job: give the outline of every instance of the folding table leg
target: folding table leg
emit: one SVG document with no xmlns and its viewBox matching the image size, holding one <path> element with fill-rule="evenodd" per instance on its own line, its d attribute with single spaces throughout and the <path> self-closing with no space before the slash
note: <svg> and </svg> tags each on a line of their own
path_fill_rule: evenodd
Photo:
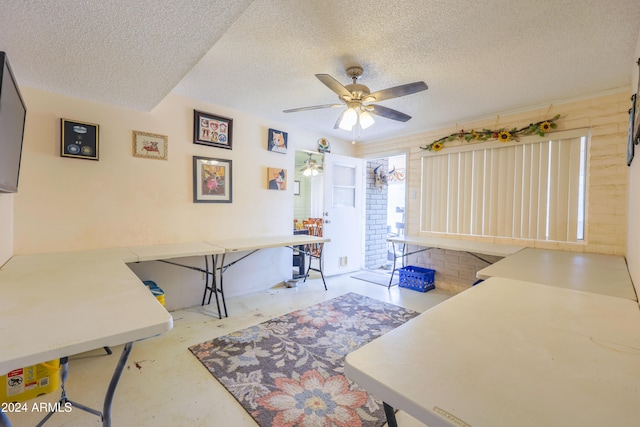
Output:
<svg viewBox="0 0 640 427">
<path fill-rule="evenodd" d="M 12 427 L 12 425 L 5 412 L 1 411 L 0 412 L 0 427 Z"/>
<path fill-rule="evenodd" d="M 223 253 L 221 257 L 220 267 L 219 286 L 218 290 L 219 290 L 223 305 L 224 312 L 224 316 L 228 318 L 228 314 L 225 297 L 224 295 L 223 280 L 224 271 L 226 268 L 224 264 L 225 260 L 225 253 Z M 218 302 L 218 310 L 220 314 L 220 308 Z M 216 295 L 216 301 L 218 298 L 216 293 Z M 214 270 L 215 272 L 215 267 Z"/>
<path fill-rule="evenodd" d="M 111 412 L 114 394 L 119 381 L 124 370 L 129 356 L 133 348 L 134 342 L 130 342 L 125 344 L 119 360 L 109 385 L 103 406 L 103 411 L 102 415 L 103 419 L 103 427 L 111 427 Z"/>
<path fill-rule="evenodd" d="M 391 276 L 389 281 L 388 288 L 390 288 L 393 281 L 393 279 L 396 269 L 396 263 L 397 257 L 395 251 L 395 242 L 391 242 L 392 246 L 393 260 L 393 266 Z"/>
<path fill-rule="evenodd" d="M 68 374 L 68 357 L 64 357 L 60 359 L 60 366 L 61 386 L 62 392 L 57 407 L 60 408 L 69 404 L 73 407 L 95 415 L 101 418 L 103 427 L 111 427 L 111 410 L 115 391 L 121 376 L 133 347 L 133 341 L 125 344 L 106 393 L 102 412 L 91 408 L 74 401 L 70 400 L 67 396 L 65 387 Z M 42 427 L 57 410 L 53 410 L 44 417 L 36 427 Z M 0 416 L 0 422 L 4 421 Z M 0 426 L 4 426 L 1 422 Z M 9 426 L 12 424 L 6 424 Z"/>
<path fill-rule="evenodd" d="M 387 426 L 390 427 L 397 427 L 397 423 L 395 415 L 395 411 L 394 408 L 386 403 L 383 403 L 386 417 L 387 419 Z"/>
</svg>

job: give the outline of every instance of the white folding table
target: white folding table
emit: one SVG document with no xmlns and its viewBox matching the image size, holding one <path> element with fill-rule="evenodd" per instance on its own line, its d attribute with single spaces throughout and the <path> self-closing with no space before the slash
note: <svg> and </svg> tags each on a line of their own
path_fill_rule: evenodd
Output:
<svg viewBox="0 0 640 427">
<path fill-rule="evenodd" d="M 220 305 L 217 293 L 217 289 L 215 269 L 217 256 L 224 253 L 224 249 L 220 247 L 204 242 L 184 242 L 186 243 L 165 244 L 141 246 L 128 248 L 137 256 L 137 261 L 157 261 L 173 265 L 198 271 L 204 273 L 205 284 L 201 306 L 211 302 L 211 298 L 215 293 L 219 318 L 221 318 L 221 312 Z M 205 269 L 184 264 L 168 260 L 178 258 L 191 257 L 194 256 L 204 256 Z"/>
<path fill-rule="evenodd" d="M 163 244 L 131 247 L 127 248 L 137 256 L 137 261 L 144 261 L 163 260 L 194 256 L 204 256 L 220 254 L 224 252 L 223 248 L 204 242 L 187 242 L 183 243 Z"/>
<path fill-rule="evenodd" d="M 218 293 L 220 293 L 223 304 L 225 318 L 228 314 L 224 294 L 224 274 L 227 269 L 256 252 L 262 249 L 283 247 L 287 247 L 301 252 L 310 257 L 306 273 L 303 278 L 305 282 L 311 270 L 319 272 L 326 290 L 327 288 L 322 269 L 322 250 L 324 243 L 330 242 L 329 238 L 307 235 L 287 235 L 283 236 L 262 236 L 247 238 L 237 238 L 210 242 L 212 245 L 223 248 L 225 252 L 221 255 L 219 266 L 214 265 L 214 272 L 218 272 L 219 275 L 216 281 L 219 287 L 212 291 L 218 300 Z M 238 253 L 241 252 L 248 252 L 240 258 L 225 264 L 225 256 L 229 253 Z M 310 245 L 317 245 L 319 249 L 316 254 L 309 250 Z M 312 259 L 316 259 L 319 263 L 317 268 L 312 267 Z M 219 317 L 221 317 L 220 309 L 218 304 Z"/>
<path fill-rule="evenodd" d="M 2 345 L 0 353 L 0 376 L 13 370 L 59 358 L 64 361 L 62 368 L 63 379 L 67 368 L 66 361 L 68 356 L 94 349 L 124 344 L 124 348 L 106 393 L 102 411 L 96 411 L 72 401 L 73 405 L 102 417 L 104 427 L 111 425 L 111 408 L 116 387 L 135 341 L 164 333 L 173 327 L 172 317 L 125 264 L 120 256 L 133 261 L 130 251 L 121 249 L 113 251 L 92 251 L 62 254 L 23 256 L 14 257 L 0 269 L 0 341 Z M 6 415 L 0 415 L 0 423 L 10 425 Z"/>
<path fill-rule="evenodd" d="M 105 427 L 111 424 L 111 408 L 116 387 L 135 341 L 163 333 L 172 328 L 174 320 L 125 263 L 156 260 L 191 268 L 168 260 L 192 256 L 205 256 L 206 266 L 203 271 L 208 279 L 205 285 L 203 304 L 207 295 L 215 294 L 219 317 L 222 317 L 218 295 L 219 291 L 227 315 L 222 283 L 224 271 L 239 260 L 224 264 L 224 254 L 234 252 L 248 252 L 242 259 L 262 248 L 289 247 L 298 250 L 299 246 L 317 245 L 321 248 L 330 239 L 314 236 L 291 235 L 227 240 L 212 243 L 200 242 L 168 244 L 14 256 L 0 269 L 0 376 L 13 370 L 55 359 L 63 360 L 62 377 L 66 377 L 68 356 L 91 350 L 125 344 L 122 353 L 106 393 L 102 411 L 95 410 L 68 399 L 63 387 L 62 398 L 79 408 L 101 416 Z M 6 414 L 0 413 L 0 426 L 10 425 Z M 319 262 L 318 270 L 322 275 L 321 252 L 314 256 Z M 216 273 L 219 273 L 219 287 L 216 281 Z M 222 260 L 217 268 L 218 254 Z M 312 269 L 310 261 L 307 273 Z"/>
<path fill-rule="evenodd" d="M 390 287 L 397 267 L 396 262 L 398 258 L 402 258 L 402 265 L 405 266 L 406 257 L 410 255 L 434 249 L 446 249 L 464 252 L 490 264 L 491 262 L 478 255 L 480 254 L 505 257 L 514 254 L 523 249 L 523 247 L 496 243 L 471 241 L 466 240 L 417 236 L 396 236 L 387 238 L 387 242 L 391 242 L 393 249 L 393 267 L 388 287 Z M 396 255 L 395 244 L 402 245 L 401 255 Z M 419 246 L 419 249 L 409 252 L 409 245 Z"/>
<path fill-rule="evenodd" d="M 636 301 L 503 278 L 494 277 L 444 302 L 348 355 L 345 362 L 345 375 L 385 402 L 390 426 L 395 426 L 394 408 L 404 411 L 430 427 L 475 426 L 505 427 L 574 426 L 589 427 L 637 425 L 640 415 L 640 312 Z"/>
<path fill-rule="evenodd" d="M 509 256 L 477 272 L 478 279 L 486 279 L 490 277 L 502 277 L 539 283 L 559 287 L 629 299 L 637 301 L 637 297 L 632 283 L 624 257 L 604 254 L 578 253 L 544 249 L 528 248 Z"/>
<path fill-rule="evenodd" d="M 213 296 L 215 297 L 219 319 L 228 316 L 223 284 L 225 271 L 233 265 L 261 249 L 283 247 L 288 247 L 302 252 L 318 260 L 319 266 L 315 268 L 311 266 L 311 258 L 305 276 L 305 281 L 310 269 L 320 272 L 324 284 L 321 257 L 322 245 L 330 240 L 326 238 L 306 235 L 286 235 L 284 236 L 260 236 L 248 238 L 239 238 L 216 241 L 156 245 L 132 247 L 127 248 L 136 255 L 138 261 L 149 261 L 154 260 L 199 271 L 205 274 L 205 287 L 202 301 L 202 305 L 210 303 Z M 174 258 L 188 257 L 190 256 L 204 256 L 205 262 L 205 269 L 195 267 L 168 260 Z M 226 253 L 248 252 L 240 258 L 225 264 Z M 320 249 L 318 254 L 314 255 L 309 251 L 299 247 L 309 247 L 309 245 L 318 245 Z"/>
<path fill-rule="evenodd" d="M 27 270 L 44 266 L 75 264 L 81 263 L 107 261 L 111 260 L 116 262 L 120 261 L 126 263 L 139 261 L 138 256 L 127 247 L 120 247 L 118 248 L 111 248 L 97 249 L 78 251 L 62 252 L 44 253 L 24 255 L 15 255 L 0 268 L 5 271 L 18 269 Z"/>
</svg>

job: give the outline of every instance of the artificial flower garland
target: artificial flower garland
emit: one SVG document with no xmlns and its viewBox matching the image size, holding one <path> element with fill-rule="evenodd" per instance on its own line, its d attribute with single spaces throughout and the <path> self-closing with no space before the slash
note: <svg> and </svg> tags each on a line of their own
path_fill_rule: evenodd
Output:
<svg viewBox="0 0 640 427">
<path fill-rule="evenodd" d="M 501 142 L 518 141 L 519 137 L 536 134 L 540 136 L 544 136 L 553 129 L 557 128 L 555 121 L 559 119 L 559 114 L 550 119 L 540 121 L 536 123 L 532 123 L 527 126 L 520 129 L 514 128 L 510 130 L 504 128 L 496 130 L 483 129 L 479 131 L 473 130 L 467 132 L 463 130 L 445 137 L 439 139 L 427 145 L 419 147 L 423 149 L 436 152 L 441 150 L 446 142 L 454 140 L 463 140 L 467 142 L 476 141 L 483 142 L 488 140 L 495 139 Z"/>
</svg>

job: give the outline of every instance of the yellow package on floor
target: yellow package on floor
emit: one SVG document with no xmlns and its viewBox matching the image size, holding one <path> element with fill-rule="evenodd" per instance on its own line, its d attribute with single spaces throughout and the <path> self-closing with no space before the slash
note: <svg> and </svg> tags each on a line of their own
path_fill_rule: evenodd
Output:
<svg viewBox="0 0 640 427">
<path fill-rule="evenodd" d="M 16 369 L 0 377 L 0 402 L 6 403 L 15 402 L 22 402 L 27 400 L 56 390 L 60 384 L 60 364 L 58 359 L 48 362 L 22 368 Z"/>
</svg>

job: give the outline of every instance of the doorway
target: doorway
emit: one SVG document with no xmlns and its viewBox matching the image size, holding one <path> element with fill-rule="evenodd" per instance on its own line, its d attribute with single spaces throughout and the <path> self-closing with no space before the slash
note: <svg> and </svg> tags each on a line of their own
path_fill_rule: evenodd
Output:
<svg viewBox="0 0 640 427">
<path fill-rule="evenodd" d="M 364 255 L 363 242 L 364 194 L 364 163 L 362 159 L 326 152 L 322 154 L 308 151 L 296 151 L 296 159 L 294 179 L 294 231 L 330 238 L 331 244 L 323 245 L 322 262 L 325 277 L 355 271 L 362 269 Z M 316 173 L 309 172 L 309 165 L 317 166 Z"/>
<path fill-rule="evenodd" d="M 366 179 L 365 248 L 365 270 L 391 270 L 394 255 L 390 253 L 390 247 L 386 240 L 388 236 L 404 235 L 406 218 L 405 214 L 406 208 L 406 154 L 402 154 L 381 158 L 368 160 L 366 164 Z"/>
<path fill-rule="evenodd" d="M 294 226 L 299 230 L 303 228 L 303 221 L 311 219 L 321 219 L 323 210 L 324 186 L 324 173 L 323 166 L 324 162 L 322 153 L 298 150 L 295 154 L 294 195 Z"/>
</svg>

